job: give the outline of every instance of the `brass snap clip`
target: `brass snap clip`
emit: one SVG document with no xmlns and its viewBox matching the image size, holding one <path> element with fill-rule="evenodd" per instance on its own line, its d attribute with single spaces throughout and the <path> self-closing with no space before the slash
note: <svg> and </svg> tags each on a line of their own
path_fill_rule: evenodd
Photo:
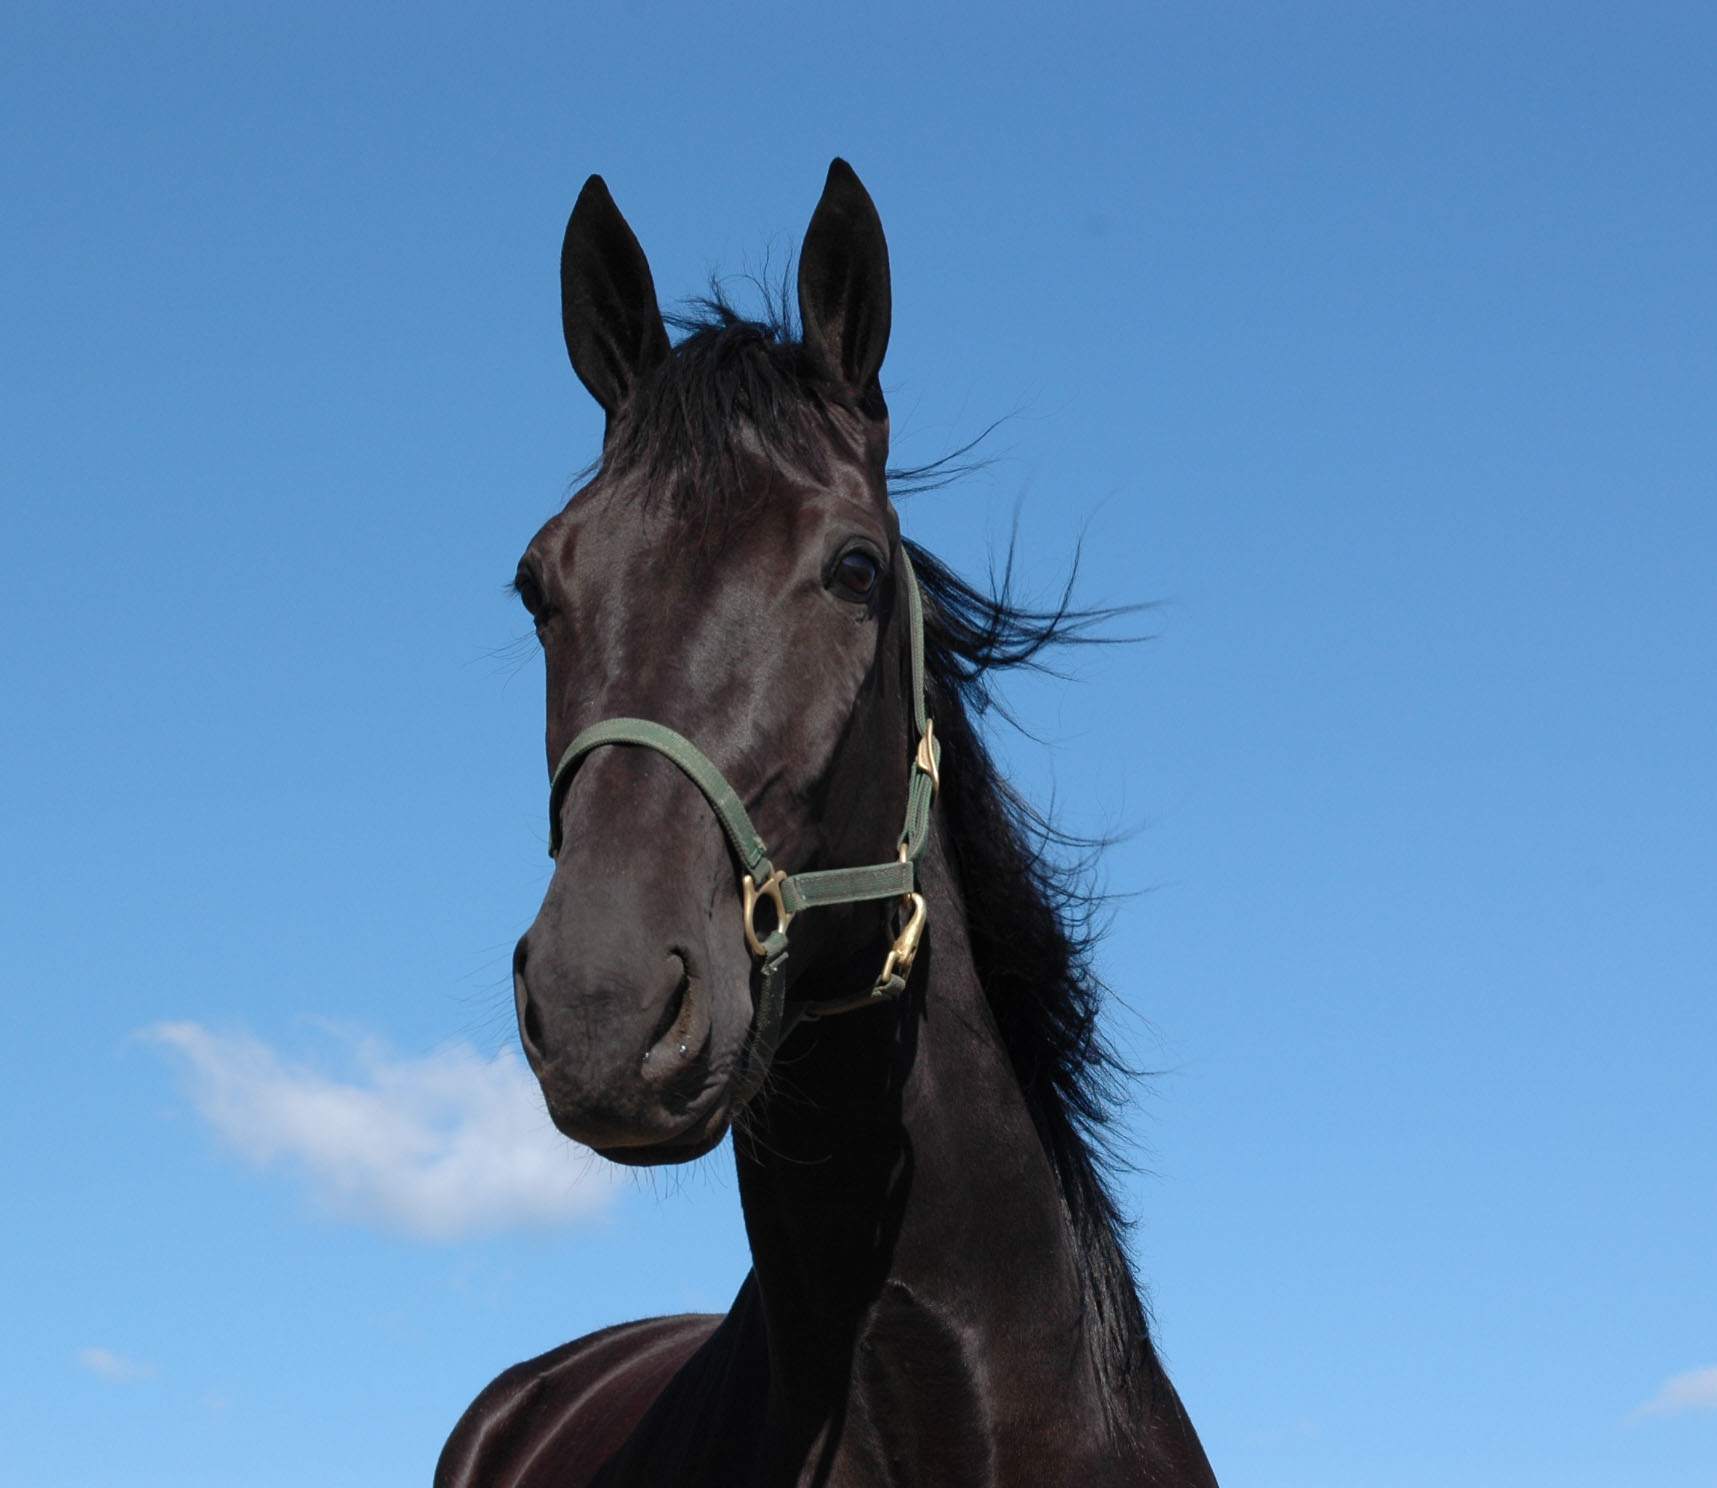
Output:
<svg viewBox="0 0 1717 1488">
<path fill-rule="evenodd" d="M 896 938 L 891 949 L 887 955 L 877 982 L 879 993 L 897 975 L 903 982 L 909 976 L 919 948 L 927 921 L 927 905 L 923 894 L 913 892 L 904 896 L 903 902 L 910 910 L 907 922 Z"/>
<path fill-rule="evenodd" d="M 773 906 L 776 917 L 776 930 L 785 933 L 794 916 L 786 910 L 781 888 L 787 876 L 781 869 L 774 869 L 759 886 L 750 873 L 745 874 L 742 879 L 742 889 L 745 936 L 752 952 L 760 958 L 767 956 L 767 952 L 757 933 L 755 925 L 755 911 L 760 898 L 767 898 Z"/>
</svg>

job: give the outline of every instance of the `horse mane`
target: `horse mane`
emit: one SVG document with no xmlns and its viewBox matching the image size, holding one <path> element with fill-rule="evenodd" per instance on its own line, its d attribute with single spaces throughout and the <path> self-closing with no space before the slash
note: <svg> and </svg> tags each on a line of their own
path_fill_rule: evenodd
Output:
<svg viewBox="0 0 1717 1488">
<path fill-rule="evenodd" d="M 926 550 L 907 544 L 925 601 L 926 667 L 932 713 L 950 765 L 941 803 L 965 899 L 976 972 L 1059 1186 L 1080 1254 L 1096 1367 L 1109 1399 L 1119 1401 L 1146 1384 L 1151 1348 L 1144 1309 L 1124 1247 L 1125 1223 L 1109 1181 L 1121 1162 L 1112 1130 L 1129 1072 L 1109 1046 L 1098 1023 L 1105 990 L 1092 965 L 1100 907 L 1087 871 L 1099 846 L 1061 831 L 1007 783 L 993 761 L 979 723 L 996 706 L 995 678 L 1013 668 L 1038 666 L 1053 647 L 1102 639 L 1089 632 L 1115 611 L 1074 609 L 1068 589 L 1055 607 L 1038 611 L 1013 601 L 1010 560 L 988 593 L 969 584 Z M 715 287 L 668 323 L 687 334 L 637 388 L 624 421 L 610 434 L 602 463 L 642 469 L 710 533 L 743 516 L 750 499 L 738 458 L 742 426 L 771 454 L 815 476 L 825 472 L 832 389 L 813 375 L 796 335 L 787 287 L 761 284 L 768 304 L 763 320 L 747 319 Z M 901 495 L 945 485 L 970 467 L 971 444 L 928 466 L 888 471 L 890 492 Z"/>
<path fill-rule="evenodd" d="M 907 544 L 925 600 L 926 667 L 936 728 L 945 752 L 942 805 L 963 893 L 976 971 L 1027 1105 L 1055 1173 L 1078 1246 L 1098 1372 L 1112 1398 L 1134 1390 L 1149 1346 L 1147 1321 L 1123 1242 L 1126 1224 L 1109 1182 L 1122 1161 L 1112 1128 L 1131 1072 L 1114 1054 L 1099 1024 L 1106 989 L 1094 970 L 1093 953 L 1101 932 L 1100 899 L 1091 887 L 1089 869 L 1102 844 L 1067 834 L 1005 781 L 990 753 L 977 720 L 995 707 L 995 674 L 1017 667 L 1040 666 L 1046 650 L 1103 639 L 1089 633 L 1113 611 L 1074 609 L 1067 590 L 1050 610 L 1024 607 L 1011 598 L 1011 557 L 988 593 L 965 582 L 933 555 Z"/>
</svg>

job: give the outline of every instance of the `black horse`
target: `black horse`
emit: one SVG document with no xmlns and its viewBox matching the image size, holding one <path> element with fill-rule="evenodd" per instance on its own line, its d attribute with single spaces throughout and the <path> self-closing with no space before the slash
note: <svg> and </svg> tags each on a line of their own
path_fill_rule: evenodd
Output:
<svg viewBox="0 0 1717 1488">
<path fill-rule="evenodd" d="M 671 345 L 643 251 L 596 176 L 570 217 L 562 258 L 564 332 L 575 371 L 608 414 L 599 472 L 528 546 L 515 581 L 546 651 L 554 874 L 538 917 L 515 951 L 515 989 L 521 1039 L 557 1127 L 619 1163 L 679 1163 L 711 1151 L 731 1125 L 754 1266 L 727 1316 L 674 1316 L 610 1328 L 506 1371 L 470 1407 L 441 1454 L 437 1488 L 580 1488 L 584 1485 L 1215 1485 L 1198 1439 L 1154 1352 L 1102 1170 L 1102 1128 L 1115 1094 L 1074 888 L 1043 853 L 1035 819 L 999 776 L 974 725 L 994 670 L 1027 660 L 1066 631 L 1067 613 L 1034 614 L 974 590 L 901 538 L 887 486 L 888 415 L 878 379 L 890 328 L 889 262 L 876 209 L 850 167 L 836 160 L 806 236 L 798 274 L 800 339 L 717 306 Z"/>
</svg>

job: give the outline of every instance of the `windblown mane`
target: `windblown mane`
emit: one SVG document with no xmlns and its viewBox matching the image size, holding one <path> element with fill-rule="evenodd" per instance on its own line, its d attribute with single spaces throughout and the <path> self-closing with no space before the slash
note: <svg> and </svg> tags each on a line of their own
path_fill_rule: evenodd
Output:
<svg viewBox="0 0 1717 1488">
<path fill-rule="evenodd" d="M 1109 1047 L 1098 1024 L 1105 989 L 1092 968 L 1098 905 L 1084 870 L 1095 847 L 1060 831 L 1001 778 L 975 720 L 992 706 L 995 672 L 1036 664 L 1048 648 L 1094 639 L 1086 632 L 1108 612 L 1072 610 L 1066 601 L 1042 612 L 1014 604 L 1005 575 L 993 594 L 975 589 L 914 543 L 908 545 L 926 603 L 926 662 L 933 698 L 930 706 L 952 767 L 945 772 L 942 801 L 967 911 L 967 928 L 977 973 L 1058 1182 L 1080 1248 L 1098 1370 L 1114 1395 L 1133 1389 L 1148 1341 L 1145 1316 L 1121 1237 L 1126 1226 L 1107 1179 L 1119 1160 L 1110 1131 L 1128 1073 Z"/>
<path fill-rule="evenodd" d="M 936 727 L 952 762 L 942 800 L 965 900 L 977 973 L 1059 1185 L 1080 1251 L 1097 1368 L 1111 1400 L 1138 1388 L 1150 1347 L 1145 1316 L 1123 1243 L 1124 1223 L 1108 1181 L 1118 1159 L 1109 1133 L 1126 1075 L 1098 1028 L 1104 990 L 1092 967 L 1096 904 L 1084 871 L 1092 846 L 1060 832 L 1007 784 L 992 761 L 977 721 L 993 704 L 996 673 L 1038 663 L 1051 647 L 1095 639 L 1089 629 L 1111 612 L 1073 610 L 1066 595 L 1054 609 L 1036 611 L 1013 602 L 1005 573 L 992 594 L 974 588 L 917 545 L 908 545 L 925 600 L 927 670 Z M 688 514 L 710 531 L 742 516 L 748 499 L 737 460 L 741 428 L 775 456 L 813 475 L 822 474 L 828 388 L 813 377 L 793 329 L 788 296 L 764 287 L 772 302 L 764 321 L 746 319 L 716 291 L 669 322 L 687 334 L 639 387 L 624 424 L 613 431 L 603 461 L 648 471 L 651 485 L 695 506 Z M 888 472 L 896 495 L 942 485 L 963 471 L 969 446 L 930 466 Z"/>
</svg>

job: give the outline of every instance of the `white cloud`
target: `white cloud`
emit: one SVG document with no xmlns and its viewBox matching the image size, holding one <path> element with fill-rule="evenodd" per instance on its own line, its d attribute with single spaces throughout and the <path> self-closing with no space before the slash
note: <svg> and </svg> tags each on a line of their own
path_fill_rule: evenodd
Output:
<svg viewBox="0 0 1717 1488">
<path fill-rule="evenodd" d="M 1717 1411 L 1717 1365 L 1684 1372 L 1667 1380 L 1654 1398 L 1638 1407 L 1632 1414 L 1635 1419 L 1647 1416 L 1675 1414 L 1690 1411 Z"/>
<path fill-rule="evenodd" d="M 82 1367 L 107 1380 L 122 1383 L 146 1379 L 154 1375 L 155 1369 L 153 1365 L 130 1360 L 106 1348 L 91 1346 L 79 1350 L 77 1360 Z"/>
<path fill-rule="evenodd" d="M 317 1201 L 341 1216 L 380 1224 L 421 1238 L 448 1239 L 479 1231 L 554 1226 L 601 1211 L 614 1188 L 613 1168 L 553 1130 L 534 1078 L 518 1056 L 506 1050 L 488 1059 L 461 1043 L 419 1058 L 395 1056 L 373 1041 L 356 1041 L 350 1051 L 356 1077 L 347 1081 L 280 1058 L 269 1046 L 249 1035 L 215 1033 L 192 1021 L 158 1024 L 144 1035 L 176 1052 L 188 1067 L 193 1098 L 200 1112 L 227 1144 L 258 1166 L 282 1164 L 302 1177 Z"/>
</svg>

